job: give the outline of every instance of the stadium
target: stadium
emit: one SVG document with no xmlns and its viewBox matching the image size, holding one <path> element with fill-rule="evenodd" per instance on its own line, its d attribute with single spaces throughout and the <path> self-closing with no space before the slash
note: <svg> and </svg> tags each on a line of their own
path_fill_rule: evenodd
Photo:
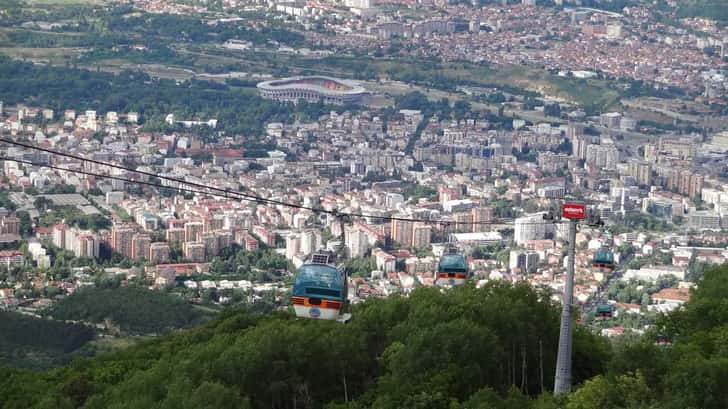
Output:
<svg viewBox="0 0 728 409">
<path fill-rule="evenodd" d="M 284 79 L 262 82 L 257 85 L 260 95 L 265 98 L 281 101 L 289 101 L 296 102 L 301 99 L 310 102 L 320 102 L 339 105 L 350 104 L 363 104 L 367 102 L 370 94 L 366 89 L 352 81 L 322 76 L 299 76 Z"/>
</svg>

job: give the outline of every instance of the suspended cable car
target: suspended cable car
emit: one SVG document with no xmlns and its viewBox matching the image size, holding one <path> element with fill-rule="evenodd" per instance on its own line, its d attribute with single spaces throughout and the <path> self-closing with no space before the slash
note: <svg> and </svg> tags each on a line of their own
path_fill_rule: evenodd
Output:
<svg viewBox="0 0 728 409">
<path fill-rule="evenodd" d="M 603 248 L 597 251 L 592 261 L 592 267 L 599 270 L 608 272 L 613 271 L 615 267 L 614 256 L 612 252 L 609 249 Z"/>
<path fill-rule="evenodd" d="M 297 317 L 310 319 L 348 321 L 352 315 L 343 313 L 347 303 L 347 285 L 346 274 L 343 268 L 337 268 L 332 262 L 333 255 L 324 253 L 315 253 L 312 258 L 311 262 L 304 264 L 297 270 L 292 295 L 292 302 Z"/>
<path fill-rule="evenodd" d="M 612 305 L 606 304 L 598 305 L 595 316 L 598 319 L 608 319 L 612 318 L 614 309 Z"/>
<path fill-rule="evenodd" d="M 672 342 L 668 336 L 664 334 L 658 334 L 655 341 L 655 345 L 664 347 L 672 345 Z"/>
<path fill-rule="evenodd" d="M 454 249 L 450 249 L 450 254 L 445 254 L 441 257 L 438 265 L 436 283 L 439 286 L 455 286 L 464 284 L 465 282 L 470 276 L 465 258 L 462 254 L 454 253 Z"/>
</svg>

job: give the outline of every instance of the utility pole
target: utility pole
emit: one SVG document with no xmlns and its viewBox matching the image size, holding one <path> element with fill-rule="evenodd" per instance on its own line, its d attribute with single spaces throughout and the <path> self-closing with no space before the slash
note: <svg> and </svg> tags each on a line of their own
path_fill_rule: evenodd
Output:
<svg viewBox="0 0 728 409">
<path fill-rule="evenodd" d="M 569 247 L 568 252 L 567 275 L 565 286 L 561 316 L 559 340 L 555 379 L 554 394 L 557 396 L 569 392 L 571 387 L 572 371 L 572 356 L 573 332 L 571 310 L 573 298 L 575 252 L 575 245 L 577 221 L 586 218 L 586 205 L 577 203 L 565 203 L 562 207 L 562 217 L 569 219 Z"/>
</svg>

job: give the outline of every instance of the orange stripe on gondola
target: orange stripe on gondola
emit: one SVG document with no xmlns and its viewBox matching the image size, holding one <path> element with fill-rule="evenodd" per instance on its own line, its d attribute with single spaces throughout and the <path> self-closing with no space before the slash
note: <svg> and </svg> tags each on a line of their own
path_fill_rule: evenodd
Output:
<svg viewBox="0 0 728 409">
<path fill-rule="evenodd" d="M 439 272 L 438 274 L 438 278 L 449 279 L 447 278 L 466 279 L 466 274 L 464 273 L 453 273 Z"/>
<path fill-rule="evenodd" d="M 343 307 L 343 303 L 339 301 L 335 301 L 331 300 L 321 299 L 319 303 L 315 304 L 311 303 L 309 297 L 292 296 L 292 303 L 295 305 L 299 305 L 307 307 L 312 307 L 330 309 L 335 309 L 339 310 Z"/>
</svg>

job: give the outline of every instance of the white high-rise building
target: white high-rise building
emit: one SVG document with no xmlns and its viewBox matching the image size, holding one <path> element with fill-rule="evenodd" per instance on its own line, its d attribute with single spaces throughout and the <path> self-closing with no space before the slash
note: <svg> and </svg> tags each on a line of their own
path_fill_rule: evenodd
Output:
<svg viewBox="0 0 728 409">
<path fill-rule="evenodd" d="M 313 253 L 321 247 L 322 241 L 321 235 L 319 231 L 315 230 L 307 230 L 302 233 L 300 237 L 300 253 L 305 256 L 307 256 Z"/>
<path fill-rule="evenodd" d="M 593 144 L 587 146 L 586 153 L 586 163 L 593 165 L 601 169 L 610 170 L 616 169 L 616 164 L 618 163 L 619 155 L 618 149 L 615 145 L 610 143 L 610 144 L 597 145 Z"/>
<path fill-rule="evenodd" d="M 366 253 L 369 247 L 368 239 L 365 233 L 357 227 L 353 226 L 351 227 L 347 227 L 345 231 L 345 244 L 349 251 L 349 256 L 353 258 L 354 257 L 363 257 Z"/>
<path fill-rule="evenodd" d="M 515 219 L 514 234 L 514 240 L 517 245 L 521 245 L 530 240 L 545 239 L 547 229 L 546 224 L 547 221 L 543 219 L 543 213 L 538 213 L 536 214 Z"/>
<path fill-rule="evenodd" d="M 291 261 L 295 256 L 299 254 L 300 250 L 301 240 L 299 234 L 292 234 L 286 237 L 286 258 Z"/>
</svg>

